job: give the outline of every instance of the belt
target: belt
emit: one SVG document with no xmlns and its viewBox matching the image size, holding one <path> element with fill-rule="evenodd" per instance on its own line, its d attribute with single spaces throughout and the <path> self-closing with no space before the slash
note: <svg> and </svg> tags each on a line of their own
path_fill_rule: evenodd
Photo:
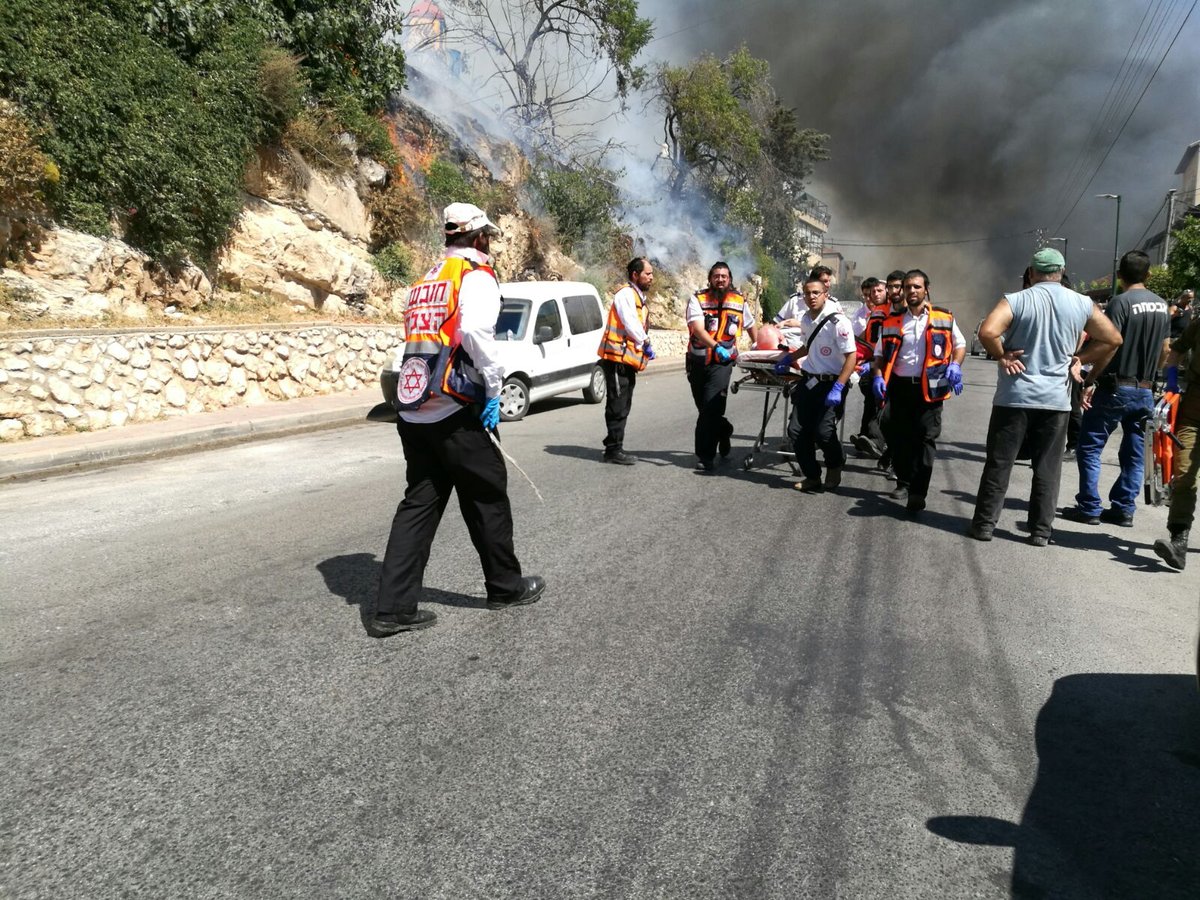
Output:
<svg viewBox="0 0 1200 900">
<path fill-rule="evenodd" d="M 816 374 L 801 370 L 803 378 L 813 378 L 820 382 L 830 382 L 838 380 L 838 374 Z"/>
<path fill-rule="evenodd" d="M 1134 377 L 1118 376 L 1114 376 L 1114 380 L 1117 386 L 1129 386 L 1147 389 L 1152 389 L 1153 385 L 1152 381 L 1140 381 Z"/>
<path fill-rule="evenodd" d="M 923 380 L 923 375 L 909 376 L 893 374 L 889 380 L 892 381 L 910 384 L 921 384 Z"/>
</svg>

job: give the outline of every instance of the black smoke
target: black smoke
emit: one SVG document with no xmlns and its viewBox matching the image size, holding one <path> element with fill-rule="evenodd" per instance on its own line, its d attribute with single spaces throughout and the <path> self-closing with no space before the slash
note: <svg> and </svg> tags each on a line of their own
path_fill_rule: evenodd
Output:
<svg viewBox="0 0 1200 900">
<path fill-rule="evenodd" d="M 801 124 L 829 133 L 831 160 L 819 165 L 811 188 L 832 207 L 831 238 L 882 243 L 937 241 L 1010 234 L 1038 228 L 1070 240 L 1069 270 L 1084 279 L 1105 277 L 1111 266 L 1115 211 L 1112 202 L 1092 198 L 1096 193 L 1122 193 L 1121 250 L 1135 246 L 1168 188 L 1178 186 L 1174 170 L 1187 144 L 1200 138 L 1200 99 L 1189 53 L 1200 25 L 1200 10 L 1188 23 L 1115 149 L 1059 232 L 1055 232 L 1082 187 L 1064 196 L 1064 183 L 1097 120 L 1102 103 L 1148 10 L 1170 11 L 1171 3 L 1130 0 L 996 2 L 992 0 L 889 0 L 802 4 L 781 0 L 644 0 L 641 9 L 655 19 L 658 39 L 645 54 L 678 63 L 705 51 L 721 55 L 742 43 L 771 63 L 775 87 L 787 104 L 797 107 Z M 931 273 L 938 301 L 981 309 L 1005 290 L 1014 289 L 1035 245 L 1034 235 L 973 244 L 885 249 L 837 248 L 859 263 L 859 274 L 883 274 L 894 268 L 920 267 Z M 1183 0 L 1158 34 L 1173 32 L 1191 3 Z M 1159 59 L 1145 59 L 1137 77 L 1142 84 Z M 1107 147 L 1119 122 L 1092 143 Z"/>
</svg>

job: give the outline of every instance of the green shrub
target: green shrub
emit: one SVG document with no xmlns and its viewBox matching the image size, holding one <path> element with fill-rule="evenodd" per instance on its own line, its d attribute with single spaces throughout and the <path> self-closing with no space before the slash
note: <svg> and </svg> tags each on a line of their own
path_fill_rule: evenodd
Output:
<svg viewBox="0 0 1200 900">
<path fill-rule="evenodd" d="M 460 202 L 479 204 L 476 190 L 466 177 L 460 167 L 444 159 L 439 159 L 432 162 L 426 172 L 426 197 L 439 217 L 442 210 L 451 203 Z"/>
<path fill-rule="evenodd" d="M 372 260 L 379 273 L 389 282 L 395 284 L 407 284 L 415 277 L 413 254 L 406 245 L 399 243 L 390 243 L 373 256 Z"/>
<path fill-rule="evenodd" d="M 344 174 L 353 168 L 354 156 L 350 149 L 340 141 L 338 137 L 342 130 L 332 111 L 324 107 L 317 106 L 305 110 L 289 122 L 282 136 L 282 146 L 299 154 L 317 169 L 336 175 Z"/>
<path fill-rule="evenodd" d="M 597 165 L 584 165 L 572 168 L 544 168 L 535 170 L 530 179 L 530 185 L 535 196 L 553 220 L 564 250 L 568 253 L 582 252 L 587 259 L 603 259 L 609 255 L 619 231 L 617 217 L 619 194 L 614 182 L 614 173 Z"/>
<path fill-rule="evenodd" d="M 355 137 L 360 151 L 365 154 L 390 167 L 398 166 L 399 160 L 386 125 L 377 118 L 366 111 L 357 97 L 347 92 L 334 92 L 329 101 L 337 120 L 345 131 L 350 133 Z"/>
<path fill-rule="evenodd" d="M 0 102 L 0 212 L 19 213 L 36 213 L 44 208 L 43 188 L 57 180 L 57 169 L 38 147 L 28 121 L 15 109 Z"/>
<path fill-rule="evenodd" d="M 114 216 L 127 219 L 126 240 L 167 265 L 189 256 L 201 264 L 213 258 L 239 213 L 244 167 L 252 148 L 270 126 L 260 86 L 260 72 L 266 46 L 256 25 L 238 19 L 217 30 L 189 66 L 171 51 L 100 10 L 87 10 L 68 0 L 6 0 L 0 6 L 0 94 L 18 101 L 43 134 L 40 147 L 58 163 L 62 177 L 51 198 L 63 222 L 102 235 Z"/>
<path fill-rule="evenodd" d="M 296 58 L 278 47 L 265 47 L 262 57 L 259 75 L 259 87 L 263 100 L 263 132 L 260 139 L 264 142 L 273 143 L 279 140 L 290 122 L 302 113 L 308 88 L 306 79 Z"/>
<path fill-rule="evenodd" d="M 406 179 L 397 176 L 393 178 L 383 190 L 372 192 L 368 202 L 369 210 L 372 216 L 372 246 L 381 249 L 398 241 L 418 239 L 434 231 L 435 220 L 426 201 Z"/>
</svg>

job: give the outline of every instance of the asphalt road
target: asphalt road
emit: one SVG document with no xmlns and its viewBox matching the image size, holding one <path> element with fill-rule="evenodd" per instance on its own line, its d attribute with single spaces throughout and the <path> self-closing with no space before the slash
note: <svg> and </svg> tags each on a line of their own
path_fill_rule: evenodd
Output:
<svg viewBox="0 0 1200 900">
<path fill-rule="evenodd" d="M 638 387 L 626 447 L 644 460 L 631 469 L 600 465 L 601 408 L 556 399 L 503 431 L 505 446 L 539 485 L 545 503 L 512 471 L 518 550 L 527 569 L 549 580 L 542 603 L 496 613 L 483 608 L 481 575 L 456 508 L 450 507 L 429 562 L 427 600 L 440 622 L 425 632 L 372 641 L 361 628 L 404 472 L 395 433 L 366 425 L 0 488 L 3 739 L 0 754 L 0 897 L 547 897 L 1181 897 L 1200 897 L 1200 704 L 1194 679 L 1197 574 L 1166 571 L 1149 550 L 1165 526 L 1165 509 L 1140 510 L 1132 530 L 1062 523 L 1050 548 L 1030 548 L 1018 528 L 1029 469 L 1019 467 L 996 541 L 981 545 L 962 536 L 980 471 L 993 368 L 971 361 L 966 394 L 950 403 L 928 511 L 916 522 L 880 495 L 889 483 L 853 461 L 838 495 L 801 496 L 784 464 L 697 477 L 689 450 L 694 415 L 682 373 L 645 378 Z M 762 395 L 731 397 L 739 459 L 756 431 Z"/>
</svg>

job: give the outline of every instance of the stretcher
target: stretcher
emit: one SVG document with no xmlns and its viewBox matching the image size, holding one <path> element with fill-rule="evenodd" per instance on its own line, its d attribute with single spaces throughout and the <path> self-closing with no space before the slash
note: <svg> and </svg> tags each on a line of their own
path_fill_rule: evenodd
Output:
<svg viewBox="0 0 1200 900">
<path fill-rule="evenodd" d="M 793 386 L 801 379 L 801 371 L 794 366 L 788 374 L 777 374 L 774 370 L 775 363 L 784 355 L 784 350 L 747 350 L 740 353 L 737 360 L 737 367 L 744 374 L 730 384 L 730 393 L 736 394 L 743 390 L 763 393 L 763 407 L 761 425 L 752 450 L 742 460 L 741 467 L 747 471 L 754 467 L 756 460 L 764 456 L 777 456 L 787 460 L 794 474 L 799 472 L 788 435 L 789 406 L 788 399 Z M 788 449 L 771 449 L 767 447 L 767 432 L 774 414 L 783 399 L 783 414 L 780 446 Z"/>
<path fill-rule="evenodd" d="M 1182 446 L 1174 430 L 1180 394 L 1167 392 L 1159 398 L 1151 415 L 1144 426 L 1144 441 L 1145 501 L 1147 505 L 1159 506 L 1170 500 L 1172 481 L 1175 475 L 1175 459 L 1177 448 Z"/>
</svg>

